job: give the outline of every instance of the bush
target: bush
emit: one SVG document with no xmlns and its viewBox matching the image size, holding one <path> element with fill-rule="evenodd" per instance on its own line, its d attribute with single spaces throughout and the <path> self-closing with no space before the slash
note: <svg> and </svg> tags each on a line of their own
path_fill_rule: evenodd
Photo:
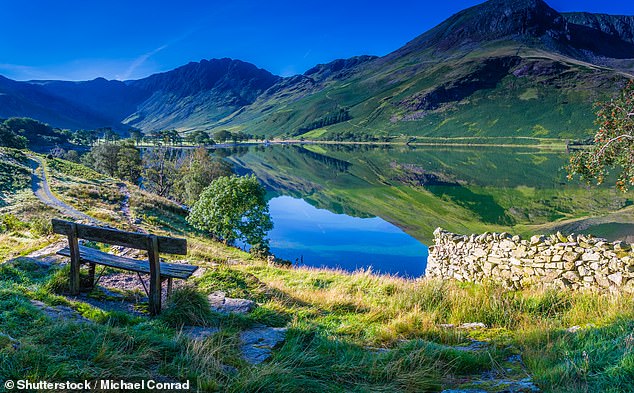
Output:
<svg viewBox="0 0 634 393">
<path fill-rule="evenodd" d="M 270 255 L 271 255 L 269 245 L 266 243 L 257 243 L 252 245 L 249 251 L 251 255 L 257 258 L 265 259 L 266 258 Z"/>
<path fill-rule="evenodd" d="M 0 228 L 4 228 L 3 232 L 10 231 L 16 231 L 27 228 L 28 224 L 22 221 L 13 214 L 5 214 L 0 217 Z"/>
<path fill-rule="evenodd" d="M 35 218 L 30 224 L 30 229 L 32 234 L 38 236 L 47 236 L 52 234 L 53 230 L 52 225 L 50 220 L 43 218 Z"/>
</svg>

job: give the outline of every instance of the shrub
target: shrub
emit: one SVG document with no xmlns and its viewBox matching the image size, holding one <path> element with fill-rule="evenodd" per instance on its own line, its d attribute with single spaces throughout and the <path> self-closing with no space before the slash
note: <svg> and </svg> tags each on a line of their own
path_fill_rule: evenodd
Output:
<svg viewBox="0 0 634 393">
<path fill-rule="evenodd" d="M 30 224 L 30 229 L 32 234 L 38 236 L 47 236 L 52 234 L 53 232 L 51 221 L 45 218 L 35 218 Z"/>
<path fill-rule="evenodd" d="M 4 228 L 4 231 L 16 231 L 27 228 L 28 224 L 22 221 L 13 214 L 5 214 L 0 217 L 0 228 Z"/>
<path fill-rule="evenodd" d="M 252 245 L 249 251 L 251 255 L 255 256 L 254 257 L 263 259 L 271 255 L 269 245 L 265 243 L 257 243 Z"/>
</svg>

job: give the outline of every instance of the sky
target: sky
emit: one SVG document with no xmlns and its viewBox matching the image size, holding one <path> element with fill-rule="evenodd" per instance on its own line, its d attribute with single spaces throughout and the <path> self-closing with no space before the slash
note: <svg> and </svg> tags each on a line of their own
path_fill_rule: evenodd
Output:
<svg viewBox="0 0 634 393">
<path fill-rule="evenodd" d="M 275 0 L 260 1 L 126 0 L 45 0 L 11 1 L 0 1 L 0 75 L 17 80 L 47 79 L 88 80 L 98 77 L 123 80 L 142 78 L 157 72 L 168 71 L 192 61 L 227 57 L 250 62 L 275 74 L 285 76 L 302 73 L 316 64 L 363 54 L 384 55 L 398 48 L 460 10 L 478 4 L 483 0 L 397 0 L 389 1 L 329 0 L 307 1 Z M 634 15 L 634 1 L 614 0 L 593 1 L 585 0 L 546 0 L 549 5 L 559 11 L 582 11 Z"/>
</svg>

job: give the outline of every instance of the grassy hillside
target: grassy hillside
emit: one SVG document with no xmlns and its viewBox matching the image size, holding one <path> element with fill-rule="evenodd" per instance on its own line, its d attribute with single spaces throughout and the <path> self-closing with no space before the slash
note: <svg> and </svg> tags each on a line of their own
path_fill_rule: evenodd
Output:
<svg viewBox="0 0 634 393">
<path fill-rule="evenodd" d="M 276 95 L 262 98 L 219 125 L 209 124 L 210 128 L 228 128 L 261 135 L 293 135 L 310 139 L 335 139 L 337 134 L 350 132 L 357 137 L 367 135 L 381 137 L 404 135 L 445 137 L 466 136 L 497 137 L 552 137 L 564 139 L 583 139 L 590 136 L 594 118 L 592 103 L 613 94 L 626 78 L 612 71 L 550 53 L 532 50 L 518 50 L 516 45 L 500 43 L 492 47 L 452 58 L 413 62 L 411 58 L 399 59 L 389 62 L 379 59 L 368 63 L 354 75 L 342 80 L 329 82 L 320 91 L 308 93 L 303 90 L 280 97 Z M 299 134 L 298 131 L 314 122 L 337 113 L 341 108 L 347 108 L 352 119 Z"/>
<path fill-rule="evenodd" d="M 11 193 L 11 203 L 0 212 L 14 216 L 15 226 L 3 235 L 2 244 L 18 240 L 26 245 L 0 253 L 0 349 L 0 375 L 7 379 L 68 380 L 111 378 L 128 380 L 151 379 L 176 382 L 190 379 L 194 389 L 213 392 L 318 392 L 361 391 L 436 392 L 449 388 L 483 388 L 495 392 L 530 375 L 545 392 L 628 392 L 634 369 L 631 332 L 634 327 L 634 298 L 630 295 L 608 295 L 542 291 L 505 292 L 494 284 L 480 286 L 421 280 L 408 280 L 362 272 L 352 274 L 339 271 L 275 266 L 198 235 L 184 222 L 185 212 L 172 203 L 128 185 L 131 192 L 129 201 L 134 217 L 141 218 L 141 228 L 156 233 L 187 237 L 189 246 L 188 261 L 207 269 L 200 277 L 190 280 L 191 288 L 179 291 L 161 317 L 151 319 L 141 311 L 133 313 L 107 307 L 121 302 L 115 295 L 134 300 L 136 292 L 123 288 L 103 292 L 97 289 L 86 297 L 72 298 L 64 294 L 68 271 L 62 265 L 42 263 L 32 258 L 10 259 L 61 239 L 45 231 L 36 235 L 33 215 L 47 219 L 60 214 L 39 203 L 26 191 Z M 48 172 L 54 179 L 56 193 L 81 210 L 92 212 L 111 209 L 112 224 L 126 230 L 130 224 L 115 204 L 121 200 L 112 191 L 111 180 L 78 165 L 62 161 L 48 161 Z M 238 334 L 258 324 L 289 328 L 284 344 L 274 350 L 272 359 L 259 365 L 251 365 L 241 360 Z M 222 315 L 191 306 L 207 300 L 199 296 L 223 290 L 228 296 L 251 299 L 258 303 L 254 311 L 245 315 Z M 181 333 L 182 323 L 221 327 L 221 331 L 201 341 Z M 78 315 L 63 322 L 44 313 L 34 300 L 50 307 L 68 307 Z M 482 322 L 488 327 L 469 330 L 441 326 L 448 323 L 458 325 L 469 322 Z M 581 329 L 573 333 L 565 329 L 579 325 Z"/>
</svg>

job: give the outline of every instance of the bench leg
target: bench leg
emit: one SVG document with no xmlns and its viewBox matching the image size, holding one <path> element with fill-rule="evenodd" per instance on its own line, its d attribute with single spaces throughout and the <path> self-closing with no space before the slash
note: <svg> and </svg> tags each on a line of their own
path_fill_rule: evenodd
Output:
<svg viewBox="0 0 634 393">
<path fill-rule="evenodd" d="M 89 266 L 89 288 L 91 288 L 91 289 L 95 287 L 95 276 L 96 264 L 92 263 L 90 263 Z"/>
<path fill-rule="evenodd" d="M 173 278 L 169 277 L 167 281 L 167 298 L 169 299 L 171 296 L 173 288 Z"/>
</svg>

